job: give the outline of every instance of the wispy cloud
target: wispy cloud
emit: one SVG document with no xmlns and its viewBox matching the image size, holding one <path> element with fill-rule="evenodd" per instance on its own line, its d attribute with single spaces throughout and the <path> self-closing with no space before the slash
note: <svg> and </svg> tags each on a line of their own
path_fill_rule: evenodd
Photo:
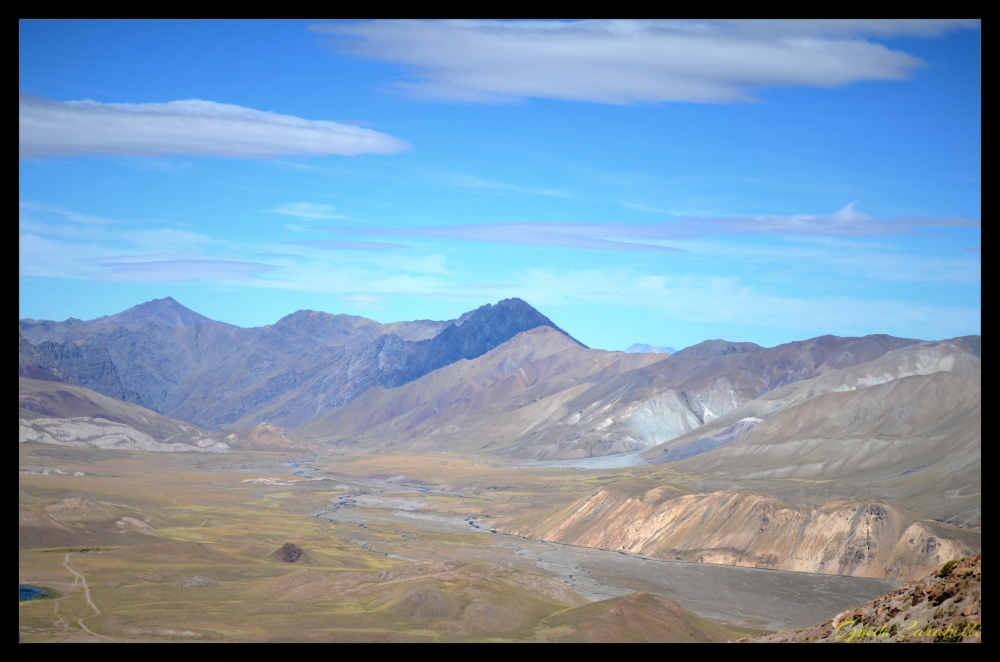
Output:
<svg viewBox="0 0 1000 662">
<path fill-rule="evenodd" d="M 307 240 L 303 241 L 287 242 L 289 244 L 329 250 L 364 251 L 392 251 L 407 248 L 403 244 L 384 242 L 343 240 Z"/>
<path fill-rule="evenodd" d="M 668 246 L 628 241 L 638 235 L 634 226 L 610 224 L 560 223 L 507 223 L 503 224 L 475 224 L 414 228 L 343 228 L 337 230 L 374 236 L 449 239 L 509 244 L 534 245 L 599 250 L 642 252 L 677 252 L 681 250 Z"/>
<path fill-rule="evenodd" d="M 368 294 L 353 294 L 340 297 L 344 309 L 355 310 L 383 310 L 386 308 L 382 304 L 385 300 L 383 297 L 375 296 Z"/>
<path fill-rule="evenodd" d="M 165 159 L 141 158 L 133 158 L 131 159 L 124 159 L 117 161 L 118 164 L 126 167 L 156 172 L 171 173 L 179 172 L 192 166 L 191 162 L 177 162 Z"/>
<path fill-rule="evenodd" d="M 721 218 L 682 216 L 663 222 L 647 224 L 609 223 L 571 223 L 549 222 L 526 223 L 472 224 L 409 228 L 377 228 L 353 227 L 328 229 L 359 235 L 386 237 L 441 239 L 614 251 L 655 252 L 679 252 L 685 249 L 653 242 L 690 240 L 707 235 L 733 235 L 748 234 L 797 236 L 870 236 L 914 233 L 915 229 L 941 227 L 979 227 L 979 220 L 956 218 L 901 217 L 893 220 L 876 218 L 856 211 L 852 202 L 836 213 L 824 215 L 809 215 L 734 217 Z"/>
<path fill-rule="evenodd" d="M 509 101 L 533 97 L 618 104 L 678 101 L 721 103 L 752 101 L 754 89 L 790 86 L 834 87 L 857 81 L 905 79 L 924 62 L 918 58 L 865 39 L 904 36 L 933 37 L 954 29 L 979 27 L 976 20 L 753 21 L 373 21 L 343 24 L 315 24 L 309 30 L 331 36 L 330 45 L 339 52 L 363 58 L 402 64 L 411 70 L 410 78 L 392 83 L 394 88 L 417 98 L 479 102 Z"/>
<path fill-rule="evenodd" d="M 638 210 L 661 215 L 680 216 L 677 212 L 672 211 L 637 203 L 624 203 L 623 206 L 628 209 Z"/>
<path fill-rule="evenodd" d="M 19 206 L 21 212 L 38 212 L 55 214 L 67 220 L 78 223 L 104 225 L 113 224 L 115 221 L 94 215 L 84 214 L 55 205 L 45 205 L 37 203 L 25 201 L 20 201 Z"/>
<path fill-rule="evenodd" d="M 260 273 L 277 269 L 276 266 L 260 263 L 231 260 L 203 259 L 175 259 L 169 260 L 123 261 L 96 261 L 101 269 L 91 277 L 97 280 L 141 281 L 174 281 L 178 282 L 208 280 L 244 280 L 257 278 Z"/>
<path fill-rule="evenodd" d="M 472 175 L 463 173 L 447 174 L 432 174 L 432 178 L 443 183 L 461 188 L 472 189 L 503 193 L 518 193 L 539 196 L 569 199 L 579 199 L 576 194 L 558 189 L 548 188 L 528 187 L 501 181 L 483 179 Z"/>
<path fill-rule="evenodd" d="M 21 93 L 19 98 L 20 156 L 25 159 L 67 155 L 92 155 L 97 154 L 151 157 L 178 155 L 247 158 L 270 158 L 289 155 L 328 155 L 391 154 L 407 150 L 410 144 L 393 136 L 364 128 L 322 120 L 312 120 L 210 101 L 194 100 L 137 104 L 101 103 L 91 100 L 60 102 Z"/>
<path fill-rule="evenodd" d="M 30 202 L 22 205 L 19 238 L 19 270 L 21 276 L 80 280 L 149 281 L 216 281 L 231 286 L 297 290 L 331 293 L 356 292 L 360 285 L 386 291 L 409 293 L 443 285 L 440 278 L 454 275 L 445 267 L 446 256 L 440 253 L 421 255 L 415 251 L 402 252 L 404 244 L 363 240 L 311 240 L 285 243 L 295 251 L 277 252 L 274 244 L 222 240 L 181 228 L 147 226 L 148 221 L 135 222 L 124 219 L 99 219 L 103 223 L 75 222 L 71 218 L 92 219 L 89 215 L 56 206 Z"/>
<path fill-rule="evenodd" d="M 952 227 L 980 227 L 980 220 L 957 217 L 939 218 L 912 216 L 904 216 L 893 219 L 878 218 L 857 211 L 853 202 L 837 212 L 825 215 L 808 215 L 737 217 L 711 219 L 683 218 L 688 222 L 705 224 L 706 228 L 718 232 L 747 233 L 831 235 L 848 235 L 861 236 L 866 235 L 911 234 L 915 228 Z"/>
<path fill-rule="evenodd" d="M 340 219 L 347 219 L 348 217 L 336 213 L 336 208 L 332 205 L 301 202 L 296 203 L 289 203 L 267 210 L 273 212 L 287 216 L 307 220 Z"/>
</svg>

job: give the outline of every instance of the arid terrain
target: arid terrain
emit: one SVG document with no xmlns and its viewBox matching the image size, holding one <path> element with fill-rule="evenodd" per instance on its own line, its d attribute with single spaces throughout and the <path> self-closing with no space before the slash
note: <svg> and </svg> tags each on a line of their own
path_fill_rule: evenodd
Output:
<svg viewBox="0 0 1000 662">
<path fill-rule="evenodd" d="M 947 642 L 977 643 L 981 641 L 981 555 L 950 561 L 934 573 L 855 609 L 845 611 L 828 621 L 812 627 L 760 636 L 751 640 L 756 643 L 787 642 L 900 642 L 912 643 Z"/>
<path fill-rule="evenodd" d="M 722 641 L 805 625 L 895 588 L 897 582 L 670 561 L 606 550 L 558 544 L 491 531 L 501 525 L 504 513 L 521 511 L 525 502 L 555 504 L 597 482 L 634 473 L 497 468 L 452 456 L 335 456 L 320 460 L 273 452 L 169 453 L 150 463 L 143 452 L 22 444 L 20 486 L 20 583 L 45 589 L 52 597 L 20 604 L 22 641 L 67 641 L 107 637 L 119 641 L 200 640 L 550 640 Z M 289 542 L 302 553 L 280 554 Z M 644 615 L 640 622 L 626 615 L 638 608 Z M 760 610 L 761 597 L 774 604 L 774 609 Z"/>
<path fill-rule="evenodd" d="M 812 627 L 889 595 L 981 550 L 981 342 L 978 336 L 930 342 L 879 336 L 855 338 L 822 337 L 774 348 L 712 340 L 674 353 L 646 350 L 611 352 L 586 348 L 525 303 L 515 299 L 478 309 L 449 322 L 422 321 L 382 325 L 364 318 L 300 311 L 267 328 L 243 329 L 211 321 L 168 298 L 90 322 L 21 320 L 19 402 L 19 580 L 47 595 L 20 604 L 21 641 L 729 641 Z"/>
</svg>

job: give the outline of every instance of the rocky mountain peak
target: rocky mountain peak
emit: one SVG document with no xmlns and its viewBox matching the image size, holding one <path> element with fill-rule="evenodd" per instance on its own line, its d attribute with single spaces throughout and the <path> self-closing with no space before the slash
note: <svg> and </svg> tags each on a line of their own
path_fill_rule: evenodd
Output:
<svg viewBox="0 0 1000 662">
<path fill-rule="evenodd" d="M 181 328 L 205 324 L 218 324 L 230 325 L 215 321 L 191 310 L 179 303 L 171 297 L 156 299 L 140 304 L 120 313 L 91 320 L 90 324 L 103 324 L 128 328 L 132 330 L 140 328 L 151 321 L 172 328 Z"/>
<path fill-rule="evenodd" d="M 582 347 L 586 347 L 526 302 L 518 298 L 510 298 L 499 301 L 496 305 L 486 304 L 464 315 L 459 319 L 461 327 L 456 324 L 451 333 L 490 342 L 495 346 L 508 340 L 518 333 L 542 326 L 548 326 L 567 336 Z M 478 351 L 472 356 L 463 356 L 463 358 L 473 358 L 485 352 Z M 442 334 L 449 332 L 448 328 Z"/>
</svg>

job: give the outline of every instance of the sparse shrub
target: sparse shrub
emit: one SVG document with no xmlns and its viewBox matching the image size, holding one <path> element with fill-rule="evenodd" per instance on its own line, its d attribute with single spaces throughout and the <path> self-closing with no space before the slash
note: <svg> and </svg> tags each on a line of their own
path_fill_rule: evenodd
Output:
<svg viewBox="0 0 1000 662">
<path fill-rule="evenodd" d="M 942 567 L 939 573 L 939 577 L 948 577 L 952 572 L 954 568 L 959 562 L 958 560 L 948 560 Z"/>
<path fill-rule="evenodd" d="M 962 641 L 964 632 L 970 624 L 964 621 L 947 627 L 939 634 L 935 636 L 935 642 L 949 643 Z"/>
</svg>

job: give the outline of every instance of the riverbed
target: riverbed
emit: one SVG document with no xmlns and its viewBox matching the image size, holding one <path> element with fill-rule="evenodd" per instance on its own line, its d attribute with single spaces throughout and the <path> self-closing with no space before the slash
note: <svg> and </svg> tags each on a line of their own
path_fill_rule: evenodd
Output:
<svg viewBox="0 0 1000 662">
<path fill-rule="evenodd" d="M 899 581 L 761 569 L 677 561 L 626 554 L 622 552 L 568 545 L 500 533 L 491 527 L 489 517 L 471 517 L 431 510 L 423 489 L 390 480 L 351 477 L 349 489 L 333 498 L 328 507 L 310 514 L 328 521 L 351 524 L 359 528 L 357 544 L 368 553 L 415 561 L 411 541 L 426 535 L 466 533 L 477 538 L 466 543 L 436 543 L 435 560 L 454 558 L 506 563 L 527 571 L 544 573 L 557 579 L 594 602 L 643 590 L 664 596 L 695 613 L 710 618 L 772 630 L 784 630 L 812 625 L 902 586 Z M 399 536 L 376 536 L 365 532 L 374 530 L 393 532 Z"/>
</svg>

